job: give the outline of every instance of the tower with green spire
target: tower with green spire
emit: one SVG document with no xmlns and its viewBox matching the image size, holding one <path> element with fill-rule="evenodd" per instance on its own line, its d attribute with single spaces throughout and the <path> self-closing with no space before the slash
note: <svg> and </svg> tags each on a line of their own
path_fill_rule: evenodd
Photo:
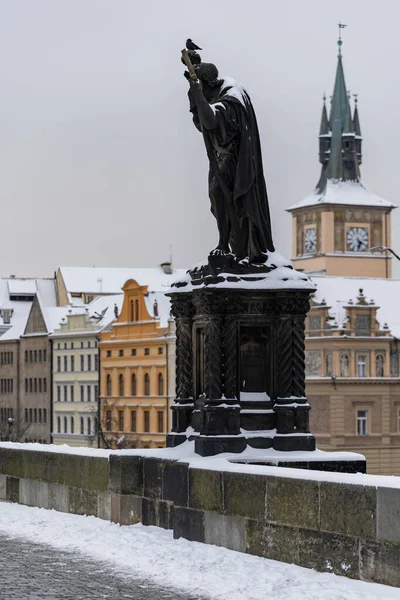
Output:
<svg viewBox="0 0 400 600">
<path fill-rule="evenodd" d="M 320 177 L 312 194 L 288 209 L 293 218 L 293 261 L 297 269 L 330 275 L 391 277 L 391 266 L 388 257 L 372 253 L 370 249 L 375 246 L 390 246 L 390 214 L 395 205 L 370 192 L 361 180 L 360 166 L 362 161 L 362 140 L 357 95 L 354 96 L 354 109 L 352 110 L 349 92 L 346 87 L 343 65 L 341 30 L 345 25 L 339 24 L 338 58 L 329 118 L 324 94 L 319 134 L 319 161 L 321 165 Z"/>
</svg>

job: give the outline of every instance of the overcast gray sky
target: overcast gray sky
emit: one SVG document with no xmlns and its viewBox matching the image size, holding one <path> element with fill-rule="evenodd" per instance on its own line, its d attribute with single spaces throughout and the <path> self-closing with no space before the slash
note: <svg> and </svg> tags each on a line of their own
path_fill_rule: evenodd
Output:
<svg viewBox="0 0 400 600">
<path fill-rule="evenodd" d="M 243 83 L 251 97 L 258 117 L 276 248 L 291 257 L 291 219 L 284 209 L 311 192 L 319 176 L 317 138 L 323 93 L 332 94 L 337 56 L 337 23 L 340 19 L 349 26 L 344 31 L 343 57 L 347 87 L 359 96 L 359 109 L 364 140 L 362 174 L 369 189 L 398 204 L 400 119 L 399 36 L 400 3 L 396 0 L 335 0 L 202 0 L 196 3 L 177 0 L 0 0 L 0 196 L 1 200 L 0 275 L 51 275 L 59 265 L 100 266 L 155 266 L 168 257 L 171 243 L 175 267 L 189 267 L 203 258 L 217 242 L 216 224 L 210 213 L 207 186 L 207 162 L 201 136 L 192 125 L 187 105 L 187 86 L 179 54 L 188 36 L 203 47 L 203 60 L 216 63 L 222 75 L 231 75 Z M 400 251 L 400 209 L 393 217 L 393 247 Z"/>
</svg>

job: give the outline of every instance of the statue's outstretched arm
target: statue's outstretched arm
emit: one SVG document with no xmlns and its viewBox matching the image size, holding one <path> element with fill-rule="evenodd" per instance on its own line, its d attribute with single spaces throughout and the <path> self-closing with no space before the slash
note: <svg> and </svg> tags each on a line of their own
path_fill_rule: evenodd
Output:
<svg viewBox="0 0 400 600">
<path fill-rule="evenodd" d="M 212 108 L 205 98 L 200 84 L 197 82 L 190 81 L 190 90 L 197 107 L 198 116 L 200 121 L 202 125 L 205 129 L 215 129 L 218 125 L 216 116 Z"/>
</svg>

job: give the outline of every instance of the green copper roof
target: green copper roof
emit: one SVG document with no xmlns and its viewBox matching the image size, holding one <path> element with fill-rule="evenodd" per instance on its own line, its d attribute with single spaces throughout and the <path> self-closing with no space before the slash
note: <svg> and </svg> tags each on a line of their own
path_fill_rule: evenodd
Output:
<svg viewBox="0 0 400 600">
<path fill-rule="evenodd" d="M 340 121 L 342 130 L 344 130 L 350 110 L 349 102 L 346 88 L 341 55 L 340 57 L 339 55 L 333 95 L 329 122 L 330 126 L 332 129 L 334 121 Z"/>
<path fill-rule="evenodd" d="M 321 118 L 320 130 L 319 135 L 324 135 L 329 134 L 330 131 L 329 126 L 325 101 L 325 96 L 323 106 Z"/>
<path fill-rule="evenodd" d="M 362 136 L 361 131 L 359 119 L 358 110 L 357 100 L 356 102 L 354 112 L 353 122 L 353 126 L 354 132 L 356 136 Z"/>
</svg>

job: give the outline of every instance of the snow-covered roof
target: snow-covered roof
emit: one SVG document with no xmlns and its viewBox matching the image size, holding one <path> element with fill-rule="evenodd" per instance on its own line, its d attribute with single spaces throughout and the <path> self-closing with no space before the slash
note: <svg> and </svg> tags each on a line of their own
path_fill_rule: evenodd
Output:
<svg viewBox="0 0 400 600">
<path fill-rule="evenodd" d="M 400 339 L 400 314 L 399 309 L 400 287 L 400 280 L 396 279 L 389 279 L 346 277 L 314 276 L 309 276 L 315 285 L 316 283 L 317 289 L 314 298 L 318 303 L 325 299 L 327 305 L 331 307 L 330 314 L 336 320 L 339 327 L 343 325 L 346 314 L 345 307 L 351 298 L 355 305 L 361 288 L 368 304 L 372 299 L 378 308 L 377 315 L 381 328 L 387 323 L 393 336 Z"/>
<path fill-rule="evenodd" d="M 287 209 L 289 211 L 305 207 L 324 204 L 369 207 L 396 208 L 396 205 L 387 201 L 368 190 L 362 182 L 338 181 L 328 180 L 323 192 L 321 193 L 316 190 L 297 204 L 294 205 Z"/>
<path fill-rule="evenodd" d="M 149 291 L 162 292 L 168 290 L 174 280 L 182 276 L 186 273 L 186 269 L 181 269 L 173 270 L 171 274 L 166 274 L 161 267 L 155 268 L 112 268 L 90 267 L 60 267 L 60 272 L 62 276 L 66 289 L 68 293 L 105 294 L 116 294 L 121 292 L 121 288 L 128 280 L 133 279 L 140 285 L 147 285 Z"/>
<path fill-rule="evenodd" d="M 8 278 L 6 279 L 0 279 L 0 309 L 5 308 L 9 308 L 13 310 L 9 329 L 6 330 L 0 338 L 2 341 L 19 339 L 24 332 L 32 304 L 32 301 L 16 300 L 10 300 L 10 296 L 28 296 L 32 295 L 32 299 L 37 294 L 40 299 L 42 307 L 47 311 L 47 307 L 56 307 L 56 300 L 55 279 L 26 279 Z"/>
</svg>

